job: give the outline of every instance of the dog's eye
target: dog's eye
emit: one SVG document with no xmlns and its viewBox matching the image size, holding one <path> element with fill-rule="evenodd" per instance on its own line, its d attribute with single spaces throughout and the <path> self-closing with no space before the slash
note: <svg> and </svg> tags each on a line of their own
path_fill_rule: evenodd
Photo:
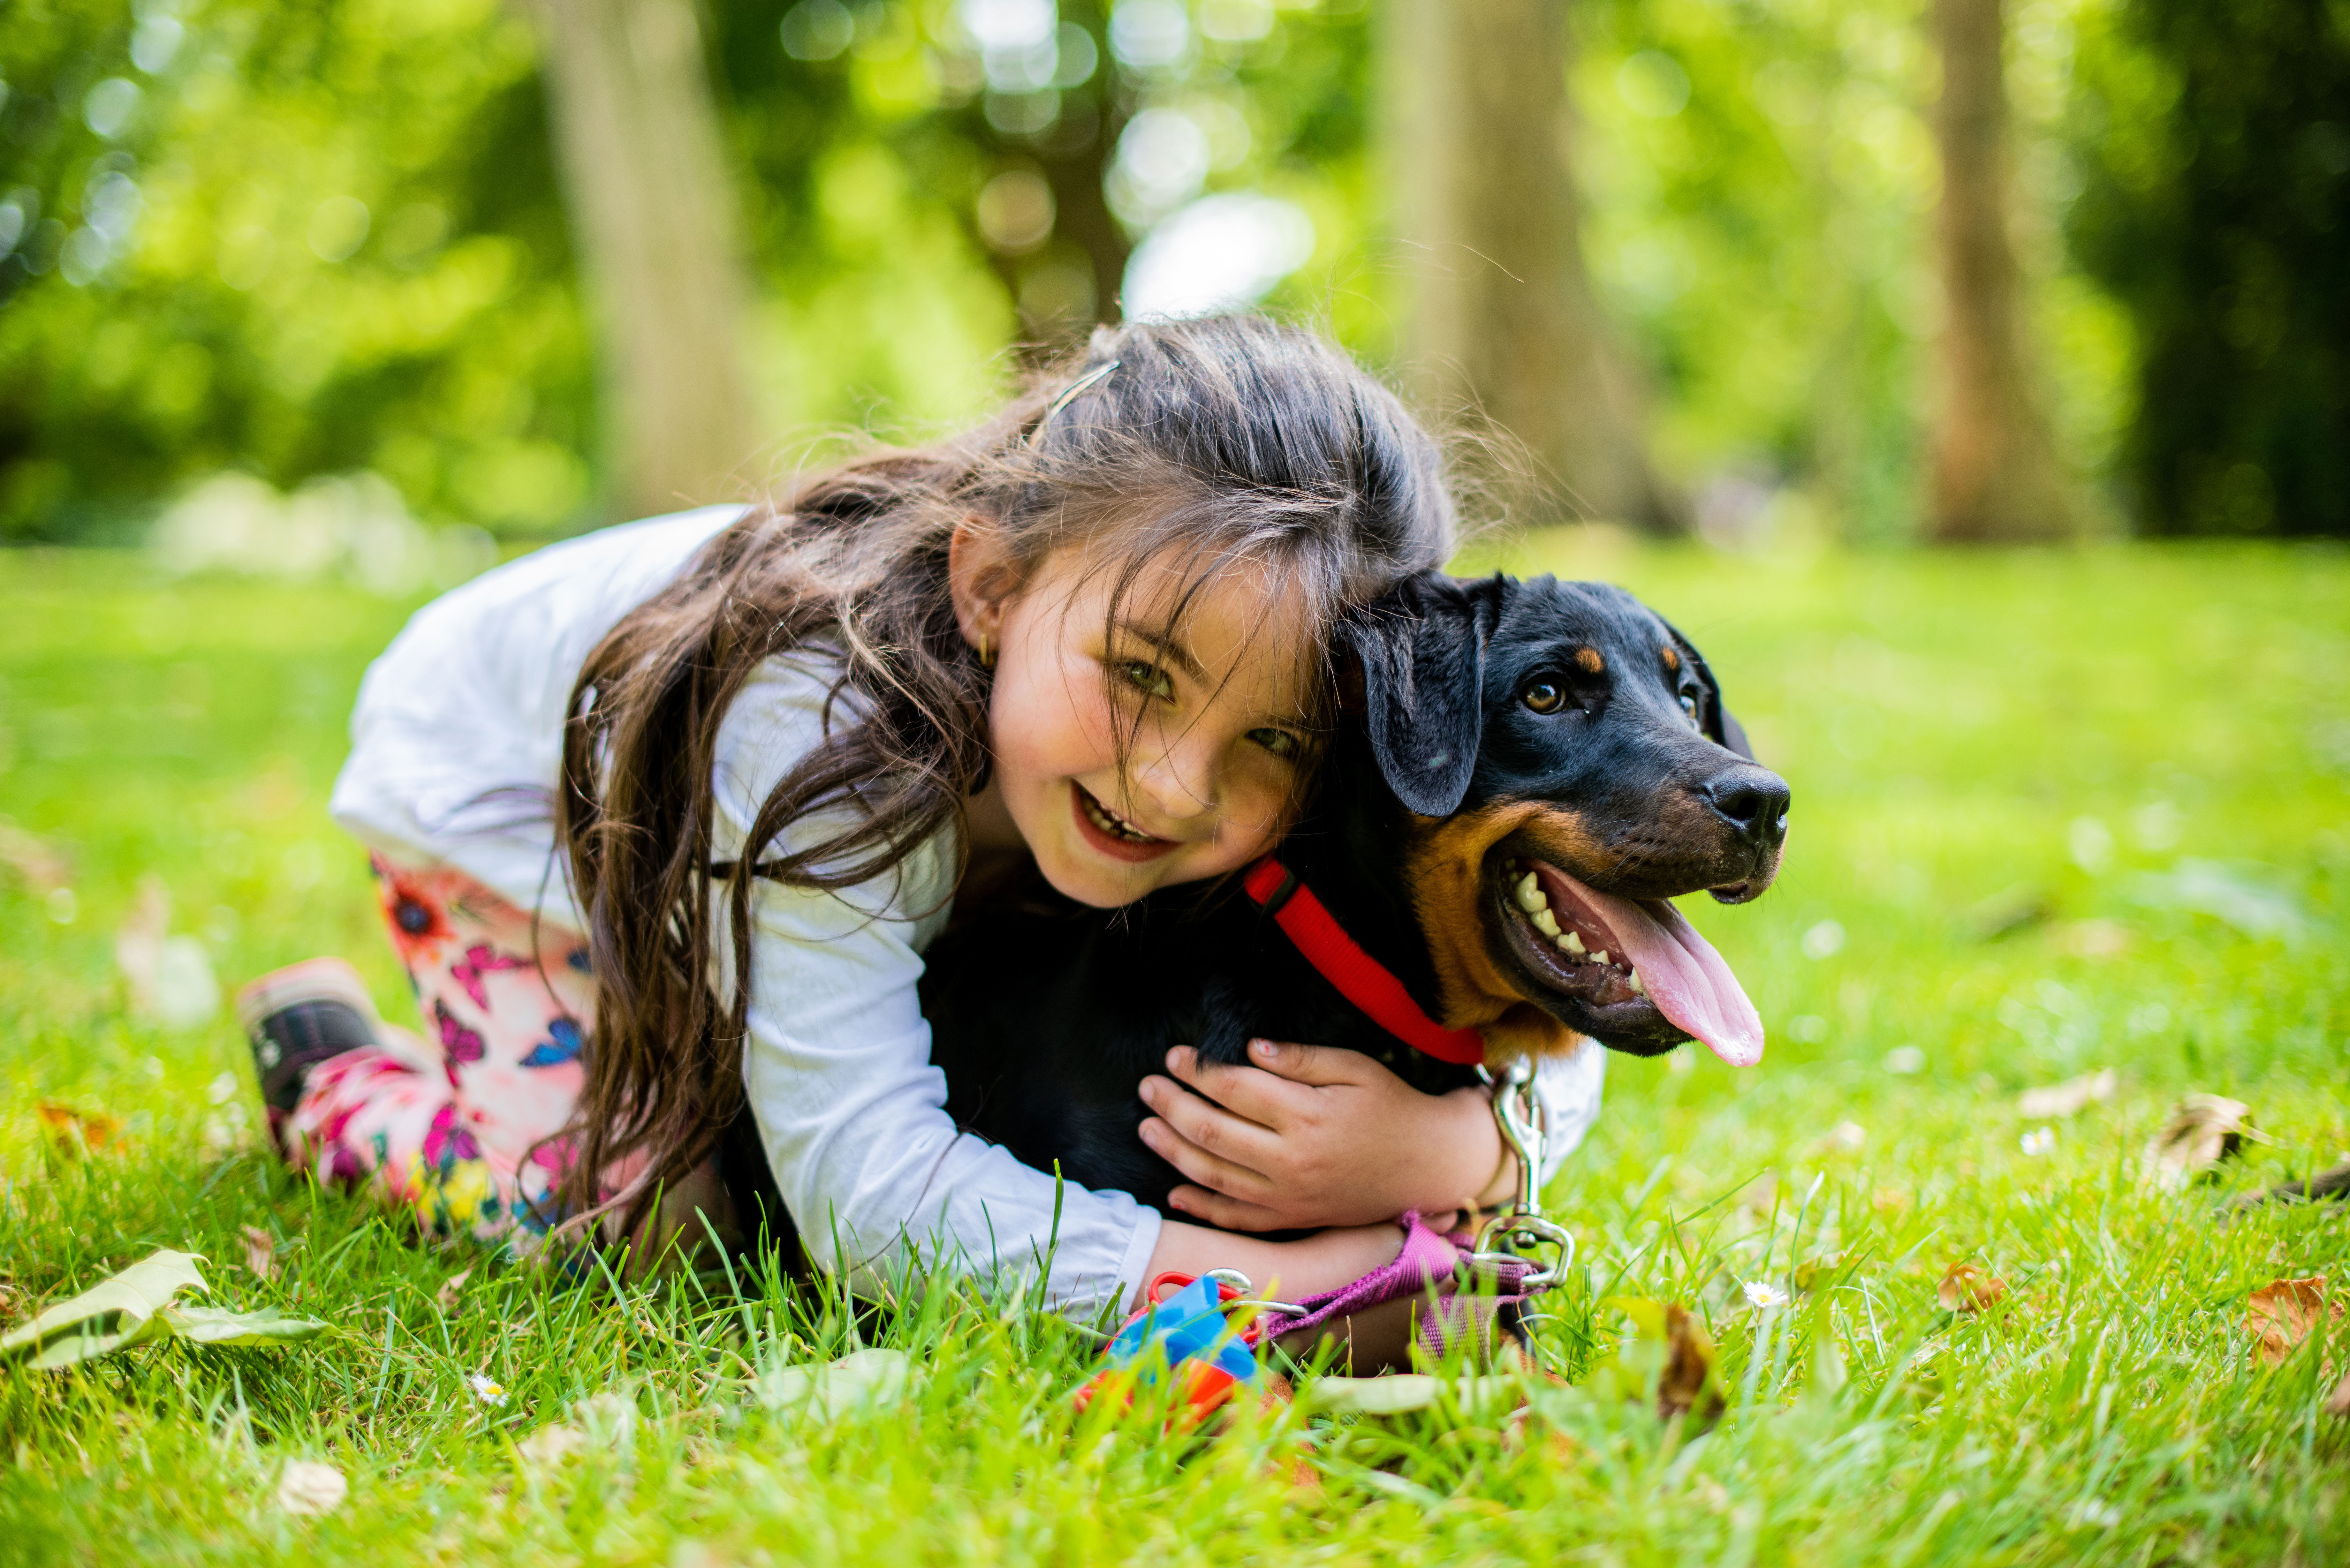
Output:
<svg viewBox="0 0 2350 1568">
<path fill-rule="evenodd" d="M 1694 726 L 1700 723 L 1697 696 L 1690 692 L 1683 692 L 1679 698 L 1679 703 L 1685 714 Z"/>
<path fill-rule="evenodd" d="M 1528 708 L 1538 713 L 1546 714 L 1556 711 L 1565 701 L 1565 690 L 1555 680 L 1547 677 L 1538 677 L 1529 682 L 1522 691 L 1522 700 Z"/>
</svg>

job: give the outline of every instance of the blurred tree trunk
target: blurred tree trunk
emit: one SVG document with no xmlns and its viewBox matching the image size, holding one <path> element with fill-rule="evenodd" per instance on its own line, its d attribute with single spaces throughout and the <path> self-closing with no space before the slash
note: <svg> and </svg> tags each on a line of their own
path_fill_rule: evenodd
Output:
<svg viewBox="0 0 2350 1568">
<path fill-rule="evenodd" d="M 1055 199 L 1055 232 L 1085 251 L 1095 286 L 1095 319 L 1115 325 L 1120 318 L 1119 295 L 1131 246 L 1107 204 L 1104 182 L 1115 138 L 1112 121 L 1104 114 L 1094 134 L 1066 153 L 1050 145 L 1043 150 L 1042 165 Z M 1106 94 L 1104 109 L 1112 107 Z"/>
<path fill-rule="evenodd" d="M 739 245 L 736 214 L 693 0 L 534 0 L 548 42 L 546 71 L 557 160 L 598 333 L 603 416 L 615 503 L 630 517 L 729 497 L 739 491 L 762 438 L 743 350 L 751 286 Z"/>
<path fill-rule="evenodd" d="M 1415 375 L 1434 378 L 1449 396 L 1466 395 L 1519 440 L 1584 514 L 1668 532 L 1686 528 L 1685 507 L 1657 474 L 1646 445 L 1644 389 L 1612 337 L 1581 255 L 1579 200 L 1569 162 L 1574 129 L 1566 94 L 1567 8 L 1556 0 L 1389 0 L 1384 45 L 1399 200 L 1397 232 L 1413 285 L 1401 345 Z"/>
<path fill-rule="evenodd" d="M 994 248 L 979 223 L 972 223 L 972 237 L 986 250 L 990 265 L 1019 309 L 1025 340 L 1016 350 L 1024 359 L 1043 363 L 1068 351 L 1072 341 L 1081 341 L 1097 323 L 1116 324 L 1120 318 L 1119 293 L 1132 246 L 1107 202 L 1105 182 L 1116 137 L 1110 124 L 1090 101 L 1079 100 L 1084 113 L 1083 135 L 1057 131 L 1040 143 L 1017 149 L 1021 161 L 1033 160 L 1053 199 L 1052 243 L 1041 252 L 1007 253 Z M 1078 266 L 1090 285 L 1091 303 L 1086 310 L 1041 309 L 1027 284 L 1041 258 L 1049 265 Z M 980 134 L 1000 157 L 1004 150 L 1000 138 L 983 130 Z"/>
<path fill-rule="evenodd" d="M 1936 122 L 1944 171 L 1939 240 L 1948 316 L 1940 344 L 1943 401 L 1936 443 L 1930 533 L 1939 542 L 2028 541 L 2064 537 L 2074 531 L 2073 514 L 2046 425 L 2033 392 L 2021 315 L 2022 278 L 2010 234 L 2002 0 L 1935 0 L 1934 17 L 1942 60 L 1943 89 Z"/>
</svg>

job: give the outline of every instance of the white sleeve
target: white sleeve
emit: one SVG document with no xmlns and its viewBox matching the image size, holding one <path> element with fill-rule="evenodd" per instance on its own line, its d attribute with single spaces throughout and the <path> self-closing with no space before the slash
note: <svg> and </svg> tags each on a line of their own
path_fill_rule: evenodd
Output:
<svg viewBox="0 0 2350 1568">
<path fill-rule="evenodd" d="M 1565 1056 L 1544 1056 L 1537 1062 L 1534 1087 L 1546 1115 L 1547 1130 L 1541 1178 L 1544 1185 L 1556 1175 L 1567 1155 L 1578 1147 L 1597 1117 L 1602 1102 L 1607 1053 L 1597 1042 L 1586 1039 L 1577 1050 Z"/>
<path fill-rule="evenodd" d="M 983 1139 L 959 1132 L 947 1114 L 944 1075 L 930 1063 L 930 1033 L 917 999 L 922 949 L 943 923 L 954 858 L 943 834 L 902 864 L 898 874 L 837 895 L 759 881 L 754 895 L 744 1084 L 785 1204 L 817 1265 L 877 1289 L 908 1262 L 1006 1286 L 1033 1278 L 1049 1255 L 1046 1295 L 1059 1308 L 1081 1314 L 1133 1298 L 1160 1233 L 1160 1217 L 1126 1194 L 1063 1185 Z M 723 723 L 717 751 L 714 852 L 720 860 L 738 857 L 758 805 L 782 774 L 822 737 L 822 701 L 836 665 L 806 656 L 771 661 L 748 682 Z M 715 983 L 731 996 L 732 954 L 723 904 L 715 916 Z M 823 817 L 795 826 L 785 842 L 802 844 L 838 825 Z"/>
</svg>

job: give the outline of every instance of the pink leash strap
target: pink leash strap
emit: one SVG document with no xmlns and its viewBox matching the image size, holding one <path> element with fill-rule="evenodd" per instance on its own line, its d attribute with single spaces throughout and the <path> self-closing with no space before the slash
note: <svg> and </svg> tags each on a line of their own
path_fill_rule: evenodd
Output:
<svg viewBox="0 0 2350 1568">
<path fill-rule="evenodd" d="M 1321 1328 L 1325 1324 L 1389 1303 L 1440 1293 L 1440 1306 L 1450 1304 L 1456 1269 L 1467 1251 L 1427 1226 L 1416 1210 L 1400 1217 L 1407 1234 L 1399 1256 L 1344 1286 L 1299 1301 L 1304 1315 L 1284 1317 L 1274 1332 L 1278 1334 Z M 1479 1264 L 1481 1272 L 1490 1269 L 1501 1306 L 1523 1305 L 1527 1298 L 1517 1287 L 1531 1266 L 1508 1259 Z M 1449 1340 L 1458 1336 L 1459 1324 L 1446 1334 L 1448 1312 L 1440 1310 L 1425 1314 L 1419 1333 L 1423 1347 L 1441 1355 Z"/>
</svg>

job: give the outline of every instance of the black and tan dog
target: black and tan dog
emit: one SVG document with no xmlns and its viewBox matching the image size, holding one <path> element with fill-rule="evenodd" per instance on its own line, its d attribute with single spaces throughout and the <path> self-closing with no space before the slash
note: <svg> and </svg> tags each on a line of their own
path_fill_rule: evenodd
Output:
<svg viewBox="0 0 2350 1568">
<path fill-rule="evenodd" d="M 1753 761 L 1703 659 L 1685 638 L 1618 588 L 1552 579 L 1460 581 L 1430 573 L 1342 629 L 1347 716 L 1321 768 L 1317 798 L 1272 860 L 1203 904 L 1195 890 L 1108 914 L 1042 897 L 952 931 L 931 950 L 922 997 L 957 1122 L 1086 1187 L 1124 1189 L 1163 1210 L 1177 1173 L 1140 1142 L 1139 1085 L 1180 1042 L 1211 1063 L 1242 1063 L 1252 1037 L 1363 1051 L 1428 1093 L 1471 1083 L 1474 1062 L 1568 1050 L 1580 1035 L 1644 1056 L 1696 1037 L 1735 1065 L 1761 1058 L 1762 1026 L 1729 968 L 1665 899 L 1702 889 L 1727 904 L 1752 899 L 1771 883 L 1782 856 L 1789 789 Z M 1332 929 L 1364 959 L 1331 960 Z"/>
</svg>

